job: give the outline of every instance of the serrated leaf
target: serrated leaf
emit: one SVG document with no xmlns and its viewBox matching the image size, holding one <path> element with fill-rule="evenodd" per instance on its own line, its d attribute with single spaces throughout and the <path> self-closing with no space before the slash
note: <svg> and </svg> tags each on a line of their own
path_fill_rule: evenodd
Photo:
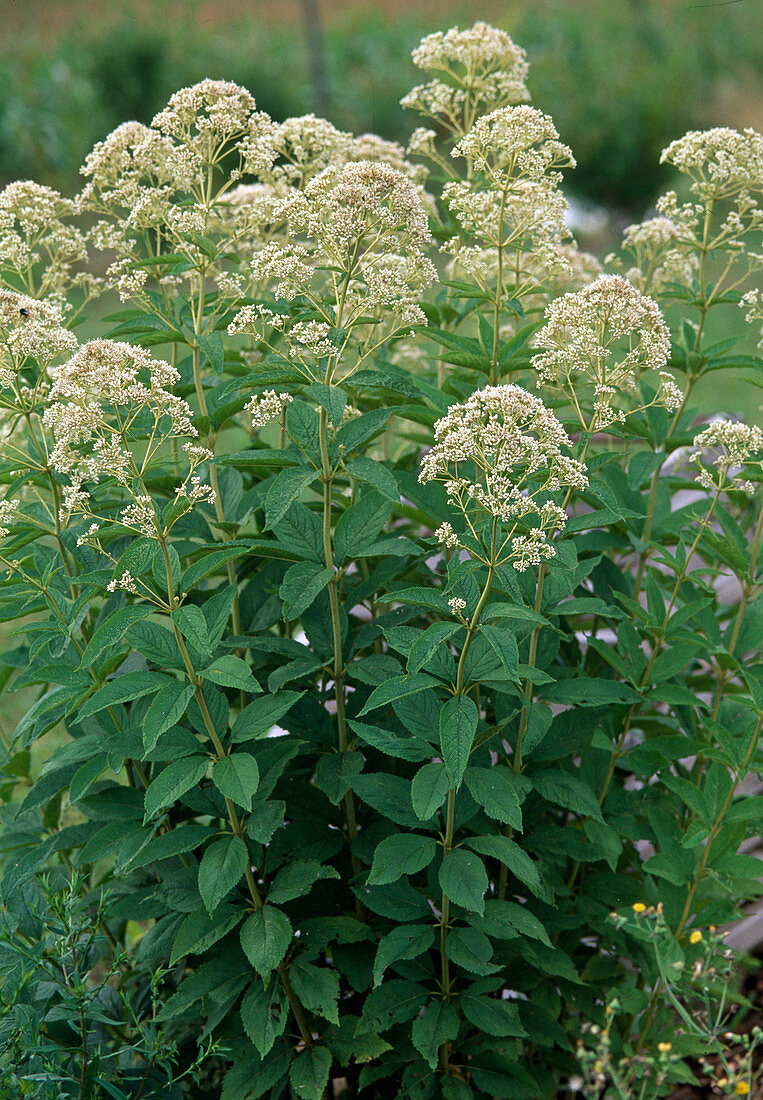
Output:
<svg viewBox="0 0 763 1100">
<path fill-rule="evenodd" d="M 535 790 L 548 801 L 603 823 L 598 800 L 592 791 L 582 781 L 562 770 L 540 773 L 534 775 L 532 780 Z"/>
<path fill-rule="evenodd" d="M 145 793 L 144 799 L 145 821 L 161 809 L 172 805 L 189 790 L 198 784 L 206 773 L 209 762 L 206 756 L 189 756 L 171 763 L 151 782 Z"/>
<path fill-rule="evenodd" d="M 213 916 L 201 910 L 190 914 L 183 920 L 174 939 L 170 961 L 171 966 L 181 958 L 192 953 L 204 954 L 210 947 L 234 928 L 240 921 L 243 915 L 241 910 L 230 911 L 230 907 L 223 907 Z"/>
<path fill-rule="evenodd" d="M 247 991 L 242 1001 L 240 1012 L 243 1025 L 247 1035 L 254 1044 L 260 1056 L 264 1058 L 272 1048 L 277 1037 L 282 1034 L 285 1028 L 288 1016 L 278 992 L 278 982 L 263 983 L 256 978 Z"/>
<path fill-rule="evenodd" d="M 413 808 L 417 818 L 421 820 L 428 820 L 437 811 L 444 801 L 450 788 L 450 779 L 445 765 L 441 763 L 431 763 L 423 766 L 417 773 L 413 780 L 411 787 L 411 797 Z"/>
<path fill-rule="evenodd" d="M 279 595 L 283 602 L 283 616 L 286 621 L 292 621 L 300 617 L 305 610 L 312 605 L 316 598 L 327 585 L 333 575 L 333 570 L 310 561 L 303 561 L 295 564 L 288 569 L 279 590 Z"/>
<path fill-rule="evenodd" d="M 316 1013 L 338 1026 L 339 1020 L 337 1003 L 339 996 L 339 976 L 337 972 L 324 966 L 318 967 L 299 956 L 289 967 L 289 978 L 299 1000 L 308 1011 Z"/>
<path fill-rule="evenodd" d="M 237 885 L 244 873 L 248 860 L 247 846 L 240 837 L 232 835 L 216 841 L 205 850 L 199 867 L 198 878 L 199 891 L 208 911 L 212 913 L 229 892 Z"/>
<path fill-rule="evenodd" d="M 223 757 L 214 764 L 211 775 L 215 785 L 222 794 L 247 811 L 251 808 L 252 799 L 258 788 L 260 778 L 258 764 L 254 757 L 245 752 L 240 752 Z"/>
<path fill-rule="evenodd" d="M 381 841 L 375 849 L 372 867 L 367 881 L 369 885 L 381 885 L 395 882 L 404 875 L 412 875 L 429 865 L 436 855 L 436 844 L 433 838 L 413 833 L 397 833 Z"/>
<path fill-rule="evenodd" d="M 467 990 L 459 998 L 465 1017 L 482 1033 L 498 1037 L 526 1037 L 527 1033 L 522 1025 L 517 1004 L 507 1000 L 491 998 L 483 995 L 473 995 Z"/>
<path fill-rule="evenodd" d="M 153 700 L 143 720 L 143 744 L 146 753 L 150 753 L 155 747 L 161 735 L 181 720 L 194 694 L 193 685 L 176 681 L 171 681 L 161 688 Z"/>
<path fill-rule="evenodd" d="M 472 912 L 484 914 L 484 897 L 489 885 L 486 871 L 483 862 L 477 855 L 462 849 L 456 849 L 449 852 L 443 860 L 438 873 L 438 880 L 446 896 L 454 903 Z"/>
<path fill-rule="evenodd" d="M 95 630 L 82 654 L 81 661 L 81 667 L 86 668 L 91 666 L 103 652 L 116 646 L 122 639 L 131 626 L 153 613 L 155 609 L 152 605 L 137 605 L 124 608 L 109 615 Z"/>
<path fill-rule="evenodd" d="M 337 879 L 341 876 L 335 868 L 321 864 L 317 859 L 296 860 L 287 864 L 278 871 L 271 885 L 268 895 L 268 901 L 273 904 L 282 904 L 298 897 L 304 897 L 318 880 Z"/>
<path fill-rule="evenodd" d="M 469 767 L 464 776 L 466 785 L 475 801 L 483 807 L 488 816 L 511 826 L 520 832 L 522 828 L 522 819 L 521 806 L 522 796 L 516 779 L 509 769 L 499 765 L 493 768 Z"/>
<path fill-rule="evenodd" d="M 390 680 L 374 688 L 361 712 L 361 717 L 370 711 L 374 711 L 381 706 L 387 706 L 400 698 L 406 698 L 410 695 L 416 695 L 420 692 L 439 685 L 439 681 L 434 680 L 433 676 L 429 676 L 424 672 L 418 672 L 413 675 L 400 676 L 395 680 Z"/>
<path fill-rule="evenodd" d="M 448 771 L 452 787 L 457 789 L 460 785 L 467 767 L 477 728 L 479 713 L 473 700 L 467 696 L 459 694 L 448 700 L 441 708 L 439 723 L 440 743 L 444 762 Z"/>
<path fill-rule="evenodd" d="M 133 701 L 158 690 L 168 683 L 168 678 L 157 672 L 131 672 L 116 677 L 94 693 L 82 706 L 79 711 L 79 719 L 83 719 L 111 706 Z"/>
<path fill-rule="evenodd" d="M 374 963 L 373 980 L 374 986 L 378 986 L 387 967 L 395 962 L 415 958 L 431 948 L 434 942 L 434 928 L 430 925 L 420 925 L 408 924 L 395 928 L 380 940 Z"/>
<path fill-rule="evenodd" d="M 332 1062 L 332 1056 L 327 1048 L 320 1046 L 311 1046 L 304 1050 L 297 1057 L 291 1066 L 289 1078 L 292 1090 L 300 1100 L 322 1100 L 328 1080 Z"/>
<path fill-rule="evenodd" d="M 265 499 L 265 529 L 272 529 L 285 515 L 291 505 L 301 494 L 318 477 L 318 470 L 312 467 L 298 467 L 281 470 L 269 484 Z"/>
<path fill-rule="evenodd" d="M 213 663 L 200 673 L 200 678 L 209 680 L 218 685 L 239 689 L 249 693 L 261 692 L 262 689 L 254 677 L 248 664 L 240 658 L 233 655 L 226 655 L 216 659 Z"/>
<path fill-rule="evenodd" d="M 412 1026 L 411 1037 L 412 1043 L 433 1070 L 437 1067 L 439 1050 L 444 1043 L 455 1040 L 459 1029 L 459 1019 L 454 1007 L 441 999 L 431 1000 L 424 1010 L 423 1014 L 415 1019 Z"/>
<path fill-rule="evenodd" d="M 267 904 L 248 917 L 241 929 L 240 935 L 241 945 L 251 964 L 263 977 L 278 966 L 284 957 L 293 937 L 292 926 L 287 916 L 280 910 Z"/>
</svg>

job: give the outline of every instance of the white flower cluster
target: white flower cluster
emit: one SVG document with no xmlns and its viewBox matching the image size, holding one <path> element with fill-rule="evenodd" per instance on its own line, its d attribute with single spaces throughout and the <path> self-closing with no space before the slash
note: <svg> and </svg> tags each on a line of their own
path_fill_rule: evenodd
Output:
<svg viewBox="0 0 763 1100">
<path fill-rule="evenodd" d="M 756 489 L 751 477 L 760 482 L 763 471 L 763 432 L 759 427 L 728 420 L 716 419 L 694 438 L 690 460 L 700 468 L 696 480 L 708 491 L 741 491 L 751 496 Z"/>
<path fill-rule="evenodd" d="M 196 436 L 190 406 L 169 389 L 179 380 L 179 372 L 168 363 L 153 359 L 145 349 L 116 341 L 96 340 L 86 344 L 67 362 L 51 371 L 54 380 L 50 395 L 52 403 L 45 411 L 43 421 L 55 440 L 50 460 L 55 469 L 72 474 L 77 484 L 114 476 L 123 486 L 128 483 L 133 463 L 126 437 L 143 413 L 148 415 L 153 427 L 150 434 L 156 445 L 170 436 Z"/>
<path fill-rule="evenodd" d="M 10 184 L 0 191 L 0 268 L 6 281 L 11 281 L 35 297 L 55 297 L 61 300 L 74 286 L 82 284 L 84 277 L 73 275 L 73 268 L 87 260 L 87 251 L 84 234 L 70 221 L 76 209 L 74 202 L 65 198 L 57 191 L 31 181 L 18 181 Z"/>
<path fill-rule="evenodd" d="M 245 409 L 251 416 L 252 427 L 257 430 L 263 427 L 269 422 L 279 420 L 285 408 L 293 401 L 293 397 L 286 392 L 278 393 L 271 389 L 260 395 L 256 395 L 246 404 Z"/>
<path fill-rule="evenodd" d="M 757 324 L 759 331 L 758 347 L 763 349 L 763 293 L 760 289 L 756 288 L 750 290 L 743 294 L 740 300 L 740 306 L 745 312 L 745 319 L 748 324 Z"/>
<path fill-rule="evenodd" d="M 70 356 L 79 345 L 75 335 L 64 327 L 61 309 L 57 303 L 49 301 L 39 301 L 27 295 L 10 290 L 0 289 L 0 388 L 14 388 L 17 399 L 19 395 L 18 382 L 18 373 L 26 368 L 33 359 L 40 371 L 45 372 L 55 360 L 63 356 Z M 42 385 L 43 390 L 47 388 L 47 382 L 43 380 Z M 38 381 L 37 392 L 41 388 Z"/>
<path fill-rule="evenodd" d="M 577 292 L 563 295 L 547 305 L 544 325 L 535 336 L 534 345 L 547 350 L 533 357 L 532 363 L 542 384 L 562 391 L 574 406 L 585 430 L 599 430 L 613 423 L 625 421 L 626 411 L 614 404 L 622 395 L 637 392 L 638 377 L 643 371 L 660 371 L 661 386 L 655 399 L 670 408 L 678 408 L 683 398 L 671 376 L 664 370 L 670 351 L 670 335 L 657 303 L 620 276 L 609 275 L 601 277 Z M 584 419 L 580 406 L 581 395 L 585 386 L 593 388 L 593 413 L 589 422 Z"/>
<path fill-rule="evenodd" d="M 528 70 L 525 52 L 513 42 L 508 34 L 483 22 L 477 22 L 470 29 L 460 30 L 456 27 L 426 36 L 412 54 L 414 64 L 426 73 L 435 74 L 433 79 L 412 89 L 401 101 L 403 107 L 411 108 L 435 120 L 447 130 L 456 135 L 463 133 L 469 126 L 468 120 L 502 106 L 529 99 L 525 82 Z"/>
<path fill-rule="evenodd" d="M 6 538 L 10 532 L 10 529 L 19 517 L 19 501 L 4 498 L 0 500 L 0 539 Z"/>
<path fill-rule="evenodd" d="M 674 166 L 692 179 L 691 190 L 706 201 L 710 198 L 730 198 L 742 192 L 763 191 L 763 136 L 750 127 L 740 131 L 722 127 L 701 131 L 691 131 L 670 144 L 662 153 L 661 160 Z"/>
<path fill-rule="evenodd" d="M 425 321 L 418 302 L 420 291 L 434 280 L 435 269 L 423 250 L 432 241 L 418 188 L 409 176 L 388 165 L 371 161 L 351 161 L 340 167 L 329 167 L 308 181 L 301 192 L 293 190 L 274 209 L 273 218 L 285 224 L 286 232 L 277 240 L 270 241 L 255 253 L 250 265 L 255 283 L 272 285 L 277 296 L 293 299 L 304 294 L 326 320 L 290 323 L 261 306 L 245 306 L 229 325 L 228 332 L 255 331 L 265 340 L 267 328 L 283 331 L 289 348 L 284 357 L 296 362 L 308 363 L 327 356 L 337 356 L 340 349 L 330 338 L 331 327 L 347 331 L 362 318 L 386 319 L 396 329 Z M 333 317 L 328 311 L 325 290 L 335 299 Z"/>
<path fill-rule="evenodd" d="M 662 214 L 626 228 L 623 239 L 623 250 L 632 256 L 634 265 L 626 270 L 625 277 L 643 292 L 663 290 L 670 282 L 690 287 L 699 269 L 699 258 L 693 246 L 693 225 L 695 218 L 692 206 L 682 216 L 679 209 L 674 207 L 675 193 L 671 191 L 659 201 L 665 210 L 673 208 L 674 217 Z M 615 257 L 607 257 L 607 262 L 612 263 Z"/>
<path fill-rule="evenodd" d="M 422 458 L 419 482 L 442 481 L 451 500 L 463 513 L 471 532 L 477 537 L 471 515 L 491 517 L 510 528 L 503 536 L 503 547 L 518 572 L 555 554 L 547 536 L 565 526 L 566 513 L 548 497 L 560 489 L 583 488 L 588 484 L 584 465 L 561 452 L 572 444 L 559 421 L 541 400 L 516 385 L 488 386 L 474 393 L 466 402 L 450 406 L 447 415 L 435 423 L 435 446 Z M 450 549 L 462 544 L 450 523 L 445 523 L 437 530 L 437 537 Z"/>
<path fill-rule="evenodd" d="M 511 179 L 518 177 L 531 180 L 554 179 L 557 183 L 562 177 L 555 169 L 559 166 L 575 167 L 571 149 L 560 141 L 551 117 L 528 105 L 523 105 L 501 108 L 480 117 L 469 131 L 452 149 L 451 156 L 469 158 L 477 171 L 487 171 L 497 185 L 503 186 Z"/>
</svg>

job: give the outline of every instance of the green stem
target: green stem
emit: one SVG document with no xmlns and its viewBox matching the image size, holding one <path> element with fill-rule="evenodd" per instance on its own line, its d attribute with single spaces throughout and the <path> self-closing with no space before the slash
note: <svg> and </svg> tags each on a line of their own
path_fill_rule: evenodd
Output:
<svg viewBox="0 0 763 1100">
<path fill-rule="evenodd" d="M 490 554 L 487 579 L 474 612 L 467 628 L 466 638 L 458 662 L 455 687 L 455 697 L 464 695 L 465 666 L 468 653 L 479 626 L 480 619 L 489 596 L 495 577 L 497 549 L 497 518 L 492 521 Z M 441 902 L 440 930 L 441 990 L 444 999 L 449 999 L 451 992 L 451 981 L 449 961 L 446 951 L 450 917 L 450 901 L 443 890 Z M 452 850 L 455 825 L 455 810 L 456 788 L 452 787 L 448 792 L 446 808 L 446 827 L 443 843 L 443 860 Z M 440 1065 L 443 1072 L 448 1070 L 448 1055 L 447 1042 L 440 1047 Z"/>
<path fill-rule="evenodd" d="M 337 746 L 340 753 L 348 752 L 348 739 L 344 688 L 345 672 L 343 655 L 341 621 L 338 588 L 340 574 L 336 568 L 334 558 L 332 528 L 332 490 L 334 474 L 330 463 L 328 447 L 328 418 L 325 408 L 320 407 L 319 432 L 323 494 L 322 537 L 326 567 L 333 572 L 328 586 L 332 628 L 333 672 L 337 727 Z M 361 863 L 352 848 L 357 834 L 357 818 L 353 792 L 349 790 L 345 795 L 343 801 L 353 874 L 357 876 L 361 871 Z"/>
<path fill-rule="evenodd" d="M 188 678 L 194 689 L 194 693 L 205 727 L 214 747 L 217 761 L 223 759 L 227 754 L 216 728 L 203 693 L 203 686 L 196 673 L 183 637 L 173 619 L 173 630 Z M 278 968 L 280 976 L 302 1038 L 305 1043 L 312 1046 L 312 1035 L 303 1010 L 296 997 L 290 983 L 285 962 L 281 962 Z M 174 611 L 181 605 L 175 592 L 170 559 L 165 538 L 160 537 L 159 541 L 164 561 L 170 610 Z M 252 904 L 256 911 L 264 906 L 261 895 L 255 880 L 251 864 L 247 856 L 245 875 Z M 244 829 L 235 804 L 225 796 L 226 811 L 232 832 L 244 841 Z"/>
</svg>

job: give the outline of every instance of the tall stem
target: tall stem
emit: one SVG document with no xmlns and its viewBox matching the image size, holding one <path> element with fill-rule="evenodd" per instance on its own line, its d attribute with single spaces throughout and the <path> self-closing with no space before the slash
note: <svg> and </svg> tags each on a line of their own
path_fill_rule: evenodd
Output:
<svg viewBox="0 0 763 1100">
<path fill-rule="evenodd" d="M 477 632 L 480 620 L 494 581 L 495 576 L 497 549 L 497 518 L 492 520 L 490 553 L 487 579 L 474 612 L 468 625 L 465 641 L 458 661 L 455 688 L 455 698 L 464 695 L 464 685 L 466 661 L 473 639 Z M 443 890 L 441 902 L 440 932 L 441 980 L 441 993 L 446 1000 L 451 996 L 451 982 L 449 960 L 446 951 L 450 914 L 450 901 Z M 448 790 L 446 809 L 446 827 L 443 842 L 443 860 L 452 851 L 455 823 L 455 809 L 456 787 Z M 447 1044 L 443 1044 L 440 1050 L 440 1064 L 443 1071 L 448 1069 L 448 1053 Z"/>
<path fill-rule="evenodd" d="M 332 627 L 333 673 L 337 728 L 337 746 L 340 753 L 348 752 L 348 739 L 344 689 L 345 674 L 342 641 L 341 619 L 338 590 L 339 576 L 334 559 L 332 527 L 332 489 L 334 473 L 330 463 L 328 445 L 328 419 L 326 409 L 321 406 L 319 422 L 319 434 L 321 462 L 321 478 L 323 485 L 323 504 L 322 533 L 325 564 L 332 572 L 328 587 Z M 360 862 L 353 850 L 353 843 L 357 835 L 357 819 L 353 792 L 348 790 L 343 799 L 343 805 L 350 847 L 351 864 L 354 876 L 361 872 Z"/>
<path fill-rule="evenodd" d="M 227 754 L 216 728 L 203 693 L 203 686 L 196 673 L 183 637 L 173 619 L 173 630 L 187 676 L 194 689 L 194 694 L 206 730 L 214 747 L 216 760 L 222 760 Z M 290 984 L 287 965 L 282 961 L 278 968 L 279 974 L 303 1041 L 312 1045 L 312 1035 L 303 1009 Z M 159 541 L 164 561 L 170 611 L 174 611 L 181 605 L 174 588 L 171 564 L 165 538 L 160 537 Z M 259 910 L 264 906 L 248 856 L 244 875 L 254 910 Z M 233 834 L 244 841 L 244 829 L 235 804 L 226 795 L 225 804 L 229 823 Z"/>
</svg>

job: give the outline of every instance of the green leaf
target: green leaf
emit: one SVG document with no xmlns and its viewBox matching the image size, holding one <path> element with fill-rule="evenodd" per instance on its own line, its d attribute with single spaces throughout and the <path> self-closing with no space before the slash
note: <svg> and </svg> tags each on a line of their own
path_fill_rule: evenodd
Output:
<svg viewBox="0 0 763 1100">
<path fill-rule="evenodd" d="M 157 672 L 131 672 L 117 677 L 109 681 L 85 702 L 78 712 L 80 720 L 90 716 L 105 708 L 133 701 L 158 690 L 168 683 L 168 678 Z"/>
<path fill-rule="evenodd" d="M 375 493 L 364 493 L 362 497 L 343 512 L 336 525 L 334 541 L 337 561 L 341 562 L 356 555 L 364 547 L 374 543 L 388 518 L 390 510 L 389 503 Z"/>
<path fill-rule="evenodd" d="M 346 464 L 346 469 L 353 479 L 368 484 L 378 491 L 382 496 L 396 504 L 400 501 L 400 495 L 396 480 L 393 474 L 381 463 L 370 458 L 361 456 Z"/>
<path fill-rule="evenodd" d="M 475 801 L 483 807 L 488 816 L 511 826 L 518 831 L 522 830 L 521 796 L 515 775 L 507 768 L 500 765 L 492 768 L 468 767 L 464 777 L 466 785 Z"/>
<path fill-rule="evenodd" d="M 214 842 L 205 851 L 199 867 L 198 878 L 199 891 L 208 911 L 212 913 L 229 892 L 237 885 L 244 873 L 249 858 L 246 845 L 240 837 L 232 835 Z"/>
<path fill-rule="evenodd" d="M 457 927 L 449 933 L 446 943 L 446 953 L 451 960 L 469 972 L 484 976 L 490 975 L 497 972 L 501 967 L 490 963 L 493 956 L 493 948 L 487 936 L 473 927 Z"/>
<path fill-rule="evenodd" d="M 535 895 L 546 899 L 549 893 L 547 886 L 542 883 L 535 863 L 525 851 L 512 840 L 500 833 L 491 836 L 471 837 L 465 841 L 472 849 L 485 856 L 496 858 L 514 874 L 516 878 L 530 889 Z"/>
<path fill-rule="evenodd" d="M 81 667 L 86 668 L 91 666 L 106 650 L 114 648 L 122 639 L 129 628 L 135 623 L 151 615 L 155 610 L 152 605 L 142 604 L 121 609 L 109 615 L 95 630 L 82 654 L 81 661 Z"/>
<path fill-rule="evenodd" d="M 279 984 L 276 980 L 265 984 L 256 978 L 250 986 L 242 1001 L 240 1012 L 243 1025 L 247 1035 L 263 1059 L 272 1048 L 277 1037 L 285 1030 L 288 1014 L 279 994 Z"/>
<path fill-rule="evenodd" d="M 128 862 L 129 869 L 133 869 L 176 856 L 192 850 L 200 846 L 210 834 L 207 826 L 192 824 L 172 829 L 155 837 Z"/>
<path fill-rule="evenodd" d="M 372 710 L 387 706 L 394 701 L 414 695 L 430 688 L 438 686 L 439 682 L 432 677 L 421 672 L 414 675 L 407 675 L 392 679 L 374 689 L 359 715 L 360 717 Z"/>
<path fill-rule="evenodd" d="M 439 1049 L 443 1044 L 456 1038 L 459 1028 L 459 1019 L 454 1007 L 441 999 L 429 1001 L 422 1015 L 415 1019 L 412 1026 L 411 1037 L 412 1043 L 433 1070 L 437 1068 Z"/>
<path fill-rule="evenodd" d="M 486 901 L 484 916 L 470 917 L 470 923 L 485 934 L 491 937 L 501 939 L 513 939 L 520 936 L 538 940 L 550 947 L 551 942 L 545 929 L 537 917 L 525 907 L 515 903 L 493 898 Z"/>
<path fill-rule="evenodd" d="M 410 924 L 395 928 L 380 940 L 374 963 L 373 978 L 373 986 L 378 986 L 387 967 L 396 962 L 415 958 L 429 950 L 434 942 L 434 928 L 430 925 L 420 925 Z"/>
<path fill-rule="evenodd" d="M 280 471 L 269 484 L 265 499 L 265 529 L 271 529 L 284 517 L 290 506 L 301 494 L 318 476 L 318 470 L 311 466 L 305 467 L 288 468 Z"/>
<path fill-rule="evenodd" d="M 578 677 L 578 678 L 559 681 L 544 688 L 543 697 L 546 701 L 554 703 L 589 707 L 605 706 L 615 704 L 638 703 L 642 701 L 641 696 L 626 684 L 610 680 L 591 677 Z"/>
<path fill-rule="evenodd" d="M 261 692 L 262 689 L 254 677 L 248 664 L 240 658 L 233 655 L 226 655 L 216 659 L 212 664 L 200 673 L 200 678 L 209 680 L 214 683 L 222 686 L 240 689 L 249 693 Z"/>
<path fill-rule="evenodd" d="M 258 788 L 260 778 L 258 764 L 254 757 L 244 751 L 223 757 L 214 764 L 211 775 L 214 784 L 222 794 L 247 811 L 251 808 L 252 799 Z"/>
<path fill-rule="evenodd" d="M 444 802 L 450 788 L 450 779 L 445 765 L 441 763 L 431 763 L 423 766 L 417 773 L 413 780 L 411 787 L 411 797 L 413 808 L 417 818 L 428 821 Z"/>
<path fill-rule="evenodd" d="M 264 977 L 272 970 L 277 967 L 284 957 L 293 937 L 293 931 L 289 918 L 281 911 L 267 904 L 247 918 L 240 932 L 241 945 L 252 966 Z"/>
<path fill-rule="evenodd" d="M 326 410 L 329 422 L 335 426 L 339 426 L 347 403 L 347 395 L 340 387 L 327 385 L 319 383 L 313 383 L 305 388 L 305 393 L 308 394 Z"/>
<path fill-rule="evenodd" d="M 412 875 L 429 865 L 436 855 L 436 844 L 434 839 L 413 833 L 397 833 L 381 841 L 375 849 L 372 867 L 367 881 L 369 885 L 381 885 L 395 882 L 404 875 Z"/>
<path fill-rule="evenodd" d="M 296 860 L 282 867 L 275 876 L 268 893 L 268 902 L 274 904 L 282 904 L 296 898 L 305 896 L 317 881 L 328 879 L 339 879 L 339 874 L 335 868 L 323 865 L 316 859 Z"/>
<path fill-rule="evenodd" d="M 234 721 L 231 733 L 231 742 L 239 743 L 264 737 L 305 693 L 286 691 L 255 699 L 244 708 Z"/>
<path fill-rule="evenodd" d="M 207 624 L 201 609 L 193 604 L 177 607 L 172 613 L 173 621 L 183 636 L 202 657 L 208 659 L 211 654 L 212 647 L 209 636 Z"/>
<path fill-rule="evenodd" d="M 415 828 L 419 823 L 411 808 L 411 788 L 409 782 L 400 776 L 385 772 L 357 775 L 352 778 L 352 788 L 361 799 L 383 816 L 406 828 Z"/>
<path fill-rule="evenodd" d="M 603 822 L 598 800 L 592 791 L 582 781 L 562 770 L 534 774 L 532 782 L 535 789 L 545 800 L 600 822 Z"/>
<path fill-rule="evenodd" d="M 283 602 L 283 616 L 286 621 L 294 621 L 311 605 L 333 577 L 333 570 L 310 561 L 303 561 L 295 564 L 288 569 L 279 590 L 279 594 Z"/>
<path fill-rule="evenodd" d="M 488 877 L 482 860 L 476 855 L 461 849 L 455 849 L 448 853 L 443 860 L 438 873 L 438 880 L 446 896 L 454 903 L 472 912 L 484 914 L 484 896 L 488 888 Z"/>
<path fill-rule="evenodd" d="M 497 656 L 507 677 L 515 682 L 519 681 L 519 657 L 516 639 L 505 627 L 494 626 L 485 624 L 480 627 L 480 634 Z"/>
<path fill-rule="evenodd" d="M 209 762 L 207 756 L 189 756 L 171 763 L 152 781 L 145 793 L 144 800 L 145 815 L 144 822 L 161 809 L 172 805 L 189 790 L 200 782 L 207 770 Z"/>
<path fill-rule="evenodd" d="M 517 1004 L 507 1000 L 472 994 L 467 990 L 460 995 L 460 1003 L 466 1019 L 484 1034 L 500 1037 L 526 1037 L 527 1033 L 521 1023 Z"/>
<path fill-rule="evenodd" d="M 150 705 L 142 723 L 144 748 L 147 754 L 153 750 L 162 734 L 181 720 L 194 694 L 194 687 L 189 683 L 184 684 L 179 681 L 171 681 L 161 688 Z"/>
<path fill-rule="evenodd" d="M 457 789 L 461 784 L 473 744 L 479 718 L 479 713 L 473 699 L 463 695 L 455 695 L 441 707 L 439 724 L 440 742 L 443 758 L 451 780 L 451 786 Z"/>
<path fill-rule="evenodd" d="M 229 907 L 223 907 L 213 916 L 201 910 L 190 914 L 183 920 L 174 939 L 170 961 L 170 966 L 190 953 L 204 954 L 212 945 L 222 938 L 239 923 L 243 914 L 238 908 L 231 911 Z"/>
<path fill-rule="evenodd" d="M 336 1025 L 339 1025 L 338 1002 L 340 989 L 338 972 L 324 967 L 317 967 L 300 957 L 289 966 L 289 978 L 299 1000 L 308 1011 L 318 1014 Z"/>
<path fill-rule="evenodd" d="M 417 673 L 446 643 L 453 634 L 462 627 L 457 623 L 437 622 L 419 632 L 419 636 L 415 639 L 408 653 L 407 664 L 407 670 L 409 674 Z"/>
<path fill-rule="evenodd" d="M 328 1080 L 332 1062 L 332 1056 L 327 1048 L 320 1046 L 310 1046 L 299 1054 L 291 1066 L 289 1077 L 291 1087 L 295 1095 L 302 1100 L 322 1100 Z"/>
<path fill-rule="evenodd" d="M 180 590 L 190 592 L 198 582 L 237 558 L 243 556 L 250 551 L 249 542 L 238 541 L 229 543 L 226 547 L 206 553 L 184 571 L 180 584 Z"/>
</svg>

